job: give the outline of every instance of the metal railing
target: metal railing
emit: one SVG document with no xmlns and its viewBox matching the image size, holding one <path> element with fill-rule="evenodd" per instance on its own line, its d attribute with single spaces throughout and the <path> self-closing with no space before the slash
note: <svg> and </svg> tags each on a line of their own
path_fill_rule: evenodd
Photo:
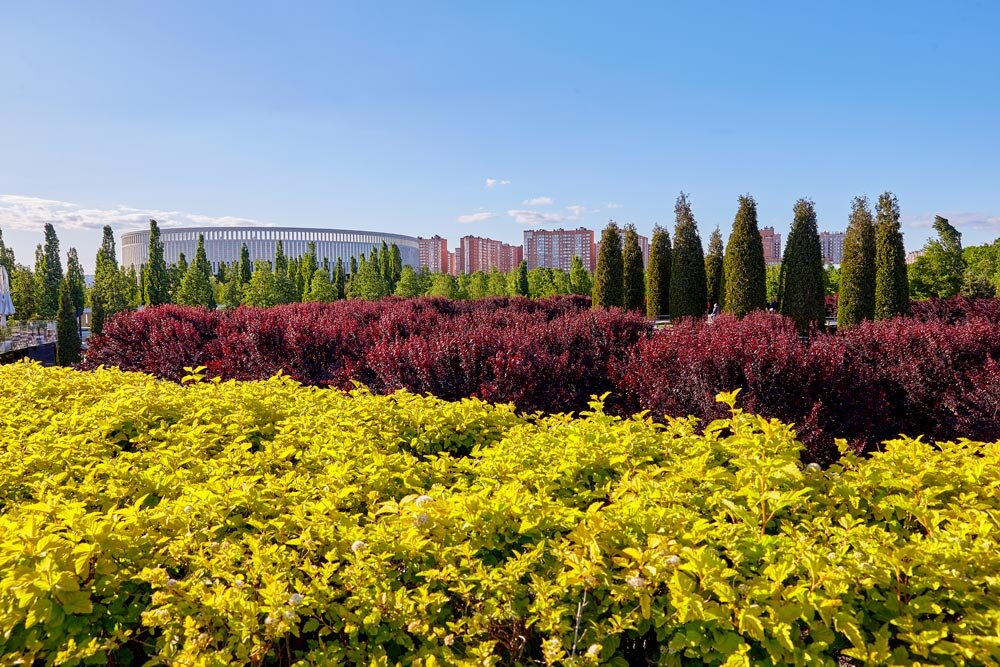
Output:
<svg viewBox="0 0 1000 667">
<path fill-rule="evenodd" d="M 34 320 L 30 321 L 9 321 L 6 327 L 0 328 L 0 354 L 15 351 L 56 341 L 56 323 L 52 321 L 45 321 Z"/>
</svg>

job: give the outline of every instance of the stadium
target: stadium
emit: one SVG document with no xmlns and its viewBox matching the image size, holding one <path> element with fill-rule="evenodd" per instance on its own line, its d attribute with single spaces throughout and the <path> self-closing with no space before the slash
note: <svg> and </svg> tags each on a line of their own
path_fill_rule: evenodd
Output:
<svg viewBox="0 0 1000 667">
<path fill-rule="evenodd" d="M 370 253 L 373 246 L 397 244 L 404 264 L 419 269 L 419 247 L 417 238 L 404 235 L 367 231 L 307 228 L 271 227 L 177 227 L 160 229 L 165 261 L 169 264 L 176 263 L 182 252 L 190 263 L 195 254 L 199 235 L 204 235 L 206 253 L 214 273 L 221 263 L 231 263 L 239 260 L 242 245 L 246 244 L 252 261 L 260 260 L 273 261 L 277 244 L 281 240 L 285 256 L 296 259 L 306 253 L 310 242 L 315 244 L 317 257 L 320 263 L 327 258 L 333 265 L 339 257 L 347 265 L 350 258 Z M 148 261 L 149 229 L 122 233 L 123 266 L 138 269 Z"/>
</svg>

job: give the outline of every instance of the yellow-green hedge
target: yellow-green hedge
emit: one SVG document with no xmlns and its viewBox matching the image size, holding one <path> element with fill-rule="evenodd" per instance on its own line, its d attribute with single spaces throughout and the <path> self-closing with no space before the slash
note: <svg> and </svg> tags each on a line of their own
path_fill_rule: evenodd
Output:
<svg viewBox="0 0 1000 667">
<path fill-rule="evenodd" d="M 285 378 L 249 383 L 190 382 L 184 386 L 109 369 L 90 373 L 20 364 L 0 368 L 0 664 L 126 664 L 217 665 L 240 664 L 640 664 L 834 664 L 840 655 L 875 664 L 997 664 L 1000 660 L 1000 446 L 963 441 L 934 447 L 915 439 L 892 441 L 868 460 L 849 455 L 826 471 L 802 467 L 791 427 L 737 411 L 699 433 L 693 420 L 621 419 L 604 414 L 597 402 L 587 415 L 524 418 L 510 408 L 469 400 L 453 403 L 402 393 L 387 397 L 302 387 Z"/>
</svg>

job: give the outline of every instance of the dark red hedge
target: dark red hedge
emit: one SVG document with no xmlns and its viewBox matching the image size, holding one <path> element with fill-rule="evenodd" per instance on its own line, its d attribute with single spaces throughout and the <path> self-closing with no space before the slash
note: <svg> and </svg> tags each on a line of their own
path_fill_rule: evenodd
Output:
<svg viewBox="0 0 1000 667">
<path fill-rule="evenodd" d="M 261 379 L 280 371 L 308 385 L 348 387 L 356 380 L 383 394 L 402 388 L 452 399 L 470 396 L 514 404 L 525 411 L 577 411 L 585 408 L 591 396 L 612 392 L 609 408 L 624 413 L 648 409 L 653 416 L 692 414 L 707 420 L 724 414 L 714 396 L 741 387 L 740 405 L 748 410 L 795 423 L 813 461 L 829 462 L 837 456 L 834 437 L 844 438 L 857 450 L 868 450 L 901 433 L 937 439 L 1000 439 L 1000 299 L 914 301 L 912 317 L 862 325 L 842 333 L 801 335 L 788 320 L 774 314 L 754 313 L 740 321 L 723 314 L 711 324 L 690 320 L 654 334 L 644 318 L 615 309 L 593 311 L 585 296 L 539 300 L 498 298 L 473 301 L 386 298 L 378 302 L 352 301 L 211 312 L 204 309 L 166 306 L 117 315 L 90 341 L 83 368 L 112 365 L 179 381 L 186 366 L 207 366 L 209 375 L 229 379 Z"/>
</svg>

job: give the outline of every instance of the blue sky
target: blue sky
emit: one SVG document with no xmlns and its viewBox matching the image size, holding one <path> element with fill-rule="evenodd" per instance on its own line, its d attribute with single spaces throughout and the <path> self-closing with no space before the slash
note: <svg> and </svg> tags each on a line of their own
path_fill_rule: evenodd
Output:
<svg viewBox="0 0 1000 667">
<path fill-rule="evenodd" d="M 900 200 L 908 249 L 924 244 L 935 212 L 950 216 L 969 245 L 1000 237 L 1000 2 L 912 2 L 389 3 L 121 2 L 3 3 L 0 12 L 0 227 L 22 263 L 31 260 L 42 222 L 55 222 L 65 249 L 74 244 L 90 267 L 104 222 L 120 233 L 154 215 L 166 224 L 259 222 L 265 224 L 374 229 L 425 236 L 479 234 L 519 243 L 524 228 L 600 227 L 611 217 L 648 233 L 655 221 L 671 225 L 677 192 L 689 192 L 704 240 L 717 225 L 727 234 L 741 193 L 757 198 L 761 224 L 787 232 L 794 200 L 805 195 L 816 201 L 821 229 L 844 229 L 852 196 L 893 190 Z"/>
</svg>

